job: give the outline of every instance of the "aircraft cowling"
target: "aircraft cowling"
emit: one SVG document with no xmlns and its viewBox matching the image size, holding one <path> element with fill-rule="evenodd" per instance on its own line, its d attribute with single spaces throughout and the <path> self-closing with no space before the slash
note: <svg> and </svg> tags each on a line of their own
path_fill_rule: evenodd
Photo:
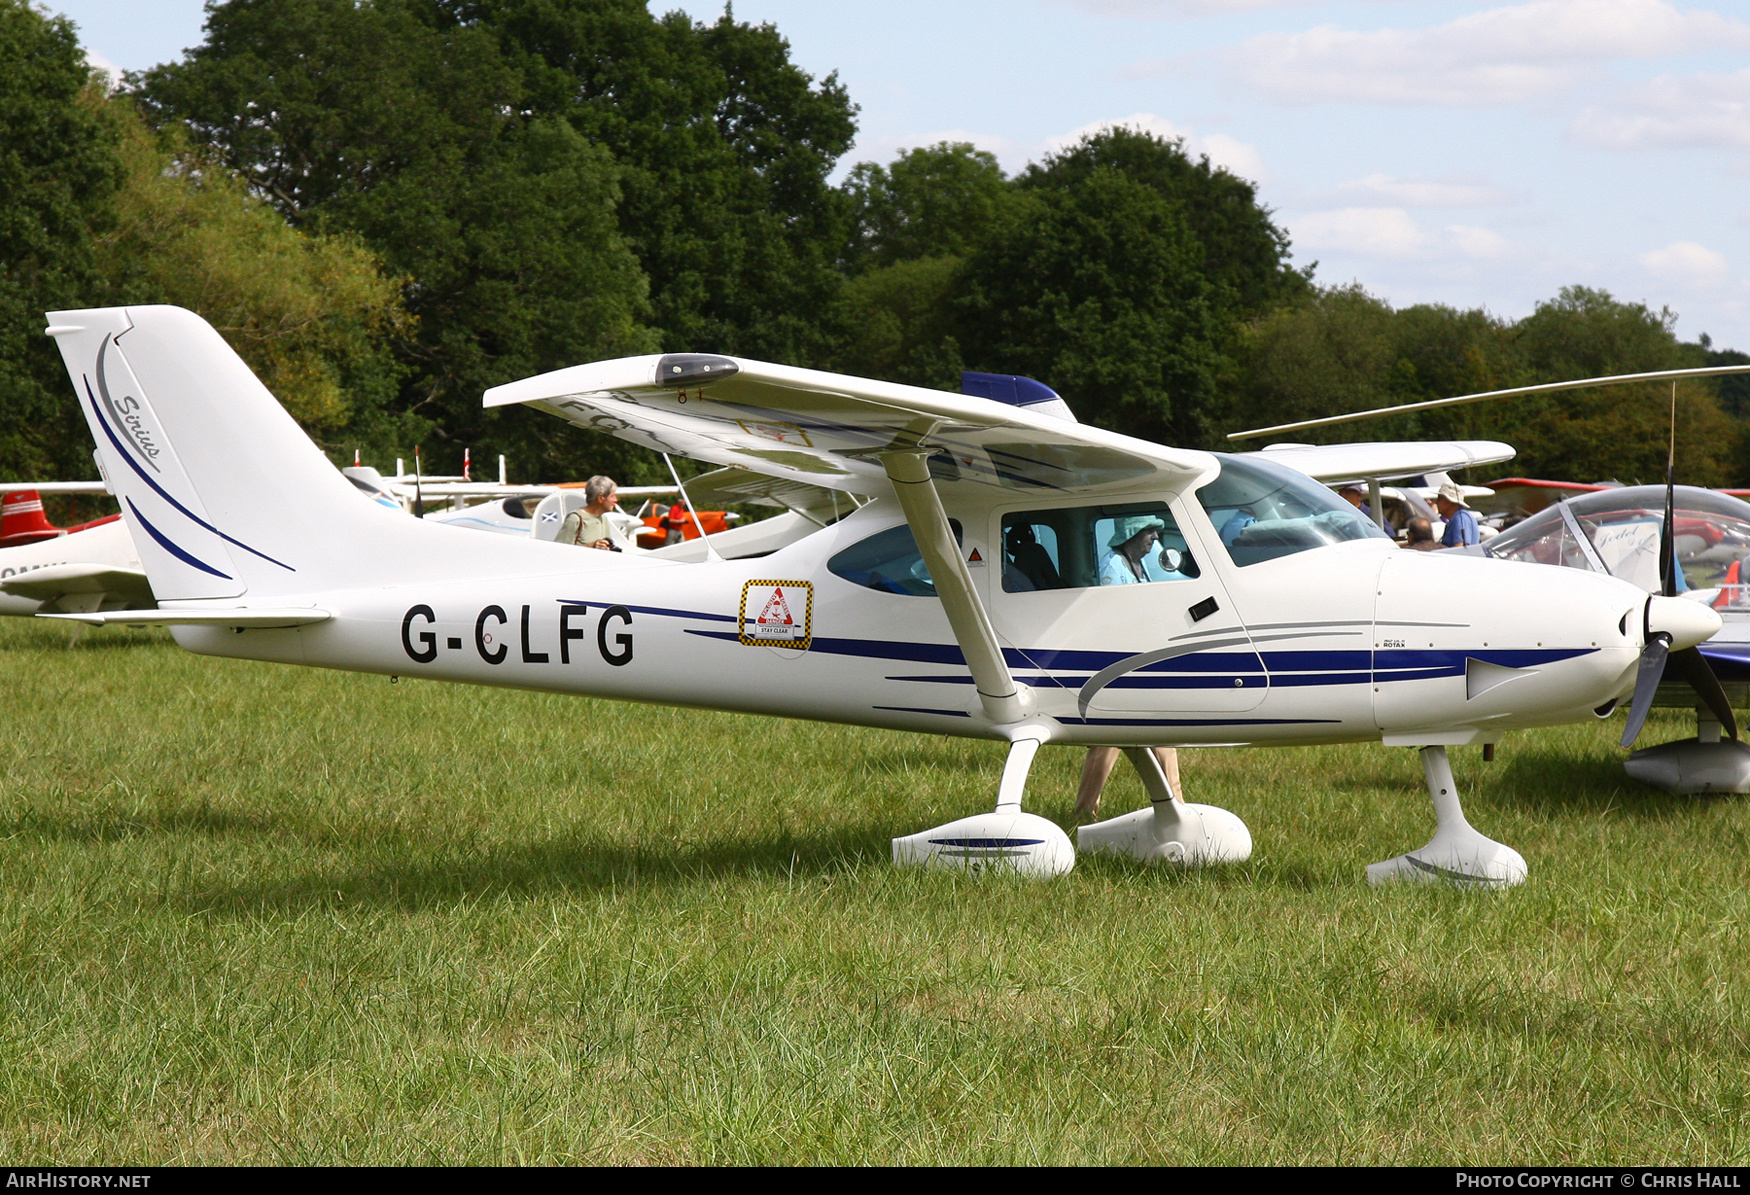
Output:
<svg viewBox="0 0 1750 1195">
<path fill-rule="evenodd" d="M 1610 705 L 1631 691 L 1642 644 L 1641 618 L 1647 595 L 1626 582 L 1598 574 L 1452 555 L 1402 552 L 1389 557 L 1380 570 L 1374 632 L 1375 719 L 1385 738 L 1454 743 L 1491 741 L 1496 726 L 1569 723 Z"/>
</svg>

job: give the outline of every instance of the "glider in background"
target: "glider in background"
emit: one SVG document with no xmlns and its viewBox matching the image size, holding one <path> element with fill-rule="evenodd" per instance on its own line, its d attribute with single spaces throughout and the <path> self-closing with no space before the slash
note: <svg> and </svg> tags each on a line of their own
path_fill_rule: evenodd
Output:
<svg viewBox="0 0 1750 1195">
<path fill-rule="evenodd" d="M 1634 689 L 1642 653 L 1687 650 L 1721 625 L 1709 605 L 1648 594 L 1613 576 L 1399 550 L 1368 519 L 1306 474 L 1273 459 L 1170 448 L 1080 424 L 1042 402 L 1004 402 L 722 356 L 677 353 L 579 365 L 488 391 L 487 406 L 524 405 L 649 448 L 866 500 L 836 520 L 760 558 L 694 562 L 572 549 L 510 536 L 459 536 L 361 499 L 208 324 L 177 307 L 52 312 L 50 324 L 161 608 L 64 616 L 87 622 L 166 623 L 185 649 L 208 654 L 749 712 L 988 739 L 1009 744 L 994 810 L 894 841 L 895 861 L 1054 874 L 1073 867 L 1076 847 L 1056 824 L 1021 810 L 1026 776 L 1041 745 L 1124 747 L 1152 797 L 1151 807 L 1078 830 L 1080 849 L 1195 864 L 1247 858 L 1251 834 L 1231 812 L 1180 801 L 1147 746 L 1380 742 L 1419 748 L 1438 827 L 1427 846 L 1368 868 L 1369 877 L 1509 885 L 1525 877 L 1524 860 L 1465 821 L 1445 752 L 1450 745 L 1491 743 L 1513 729 L 1602 717 Z M 1384 454 L 1360 472 L 1395 472 Z"/>
</svg>

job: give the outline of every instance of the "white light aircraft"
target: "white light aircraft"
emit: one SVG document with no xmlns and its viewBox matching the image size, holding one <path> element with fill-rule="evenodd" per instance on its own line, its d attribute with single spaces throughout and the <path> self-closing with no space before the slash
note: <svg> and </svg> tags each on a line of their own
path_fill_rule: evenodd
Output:
<svg viewBox="0 0 1750 1195">
<path fill-rule="evenodd" d="M 114 515 L 69 528 L 58 528 L 46 522 L 39 494 L 108 494 L 103 482 L 44 483 L 0 483 L 5 505 L 0 517 L 0 591 L 0 616 L 27 616 L 40 612 L 83 612 L 151 606 L 153 594 L 126 526 Z"/>
<path fill-rule="evenodd" d="M 207 654 L 831 721 L 1007 742 L 994 810 L 893 841 L 896 862 L 1057 874 L 1073 866 L 1076 848 L 1054 822 L 1021 810 L 1026 777 L 1043 744 L 1122 746 L 1152 796 L 1151 807 L 1078 830 L 1079 849 L 1197 865 L 1247 858 L 1249 830 L 1230 812 L 1180 801 L 1146 746 L 1378 742 L 1419 748 L 1438 826 L 1427 846 L 1368 868 L 1368 877 L 1507 885 L 1525 878 L 1525 861 L 1466 822 L 1445 753 L 1450 745 L 1492 743 L 1510 730 L 1601 717 L 1634 688 L 1643 648 L 1689 648 L 1720 627 L 1714 610 L 1594 573 L 1402 551 L 1331 491 L 1265 454 L 1234 456 L 1171 448 L 1080 424 L 1048 409 L 715 355 L 645 356 L 578 366 L 489 390 L 488 406 L 523 404 L 658 450 L 874 499 L 762 558 L 685 561 L 575 549 L 512 536 L 460 536 L 379 506 L 343 479 L 209 324 L 177 307 L 134 307 L 50 313 L 49 321 L 161 608 L 52 617 L 169 625 L 182 647 Z M 1389 449 L 1348 446 L 1381 455 L 1342 475 L 1390 475 Z M 1462 463 L 1408 462 L 1414 472 Z"/>
</svg>

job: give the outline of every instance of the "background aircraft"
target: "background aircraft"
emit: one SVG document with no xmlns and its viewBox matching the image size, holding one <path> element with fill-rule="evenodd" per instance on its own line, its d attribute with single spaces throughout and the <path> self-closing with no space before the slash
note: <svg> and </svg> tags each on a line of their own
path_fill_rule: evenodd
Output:
<svg viewBox="0 0 1750 1195">
<path fill-rule="evenodd" d="M 49 523 L 43 511 L 40 493 L 107 494 L 103 482 L 69 483 L 41 483 L 31 488 L 7 486 L 0 488 L 0 615 L 30 615 L 40 612 L 86 612 L 105 609 L 153 608 L 153 595 L 132 540 L 118 514 L 60 529 Z"/>
<path fill-rule="evenodd" d="M 1636 751 L 1624 765 L 1631 776 L 1672 792 L 1750 792 L 1750 747 L 1736 741 L 1729 708 L 1750 705 L 1750 548 L 1750 504 L 1721 491 L 1675 485 L 1672 496 L 1670 591 L 1713 606 L 1723 617 L 1722 630 L 1696 650 L 1707 674 L 1684 668 L 1661 681 L 1653 704 L 1698 710 L 1697 738 Z M 1501 559 L 1592 571 L 1619 577 L 1652 594 L 1665 589 L 1661 556 L 1666 494 L 1665 486 L 1579 488 L 1505 531 L 1483 546 L 1465 550 Z M 1709 694 L 1717 689 L 1729 706 L 1725 715 L 1710 706 Z"/>
</svg>

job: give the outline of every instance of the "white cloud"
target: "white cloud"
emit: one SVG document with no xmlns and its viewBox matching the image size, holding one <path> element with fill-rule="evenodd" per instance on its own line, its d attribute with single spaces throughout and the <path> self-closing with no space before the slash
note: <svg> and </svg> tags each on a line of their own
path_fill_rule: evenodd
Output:
<svg viewBox="0 0 1750 1195">
<path fill-rule="evenodd" d="M 1401 207 L 1353 207 L 1312 213 L 1286 221 L 1297 252 L 1337 252 L 1370 258 L 1400 261 L 1450 259 L 1474 261 L 1497 260 L 1505 256 L 1510 247 L 1506 239 L 1490 230 L 1473 226 L 1455 225 L 1434 229 L 1423 228 Z"/>
<path fill-rule="evenodd" d="M 1475 106 L 1519 103 L 1568 90 L 1593 77 L 1602 63 L 1619 59 L 1645 59 L 1686 52 L 1750 49 L 1750 24 L 1706 10 L 1681 11 L 1667 0 L 1533 0 L 1529 3 L 1476 12 L 1432 28 L 1353 31 L 1326 24 L 1300 33 L 1264 33 L 1225 53 L 1224 64 L 1229 76 L 1285 102 L 1349 101 L 1370 103 Z M 1162 73 L 1183 68 L 1183 62 L 1140 64 L 1133 73 Z"/>
<path fill-rule="evenodd" d="M 1183 139 L 1186 151 L 1193 156 L 1207 155 L 1213 165 L 1224 168 L 1238 177 L 1257 182 L 1268 179 L 1260 151 L 1254 146 L 1222 133 L 1200 135 L 1190 128 L 1178 125 L 1156 114 L 1143 112 L 1119 120 L 1093 122 L 1047 140 L 1048 147 L 1054 151 L 1062 150 L 1080 140 L 1083 136 L 1110 128 L 1129 128 L 1153 134 L 1168 140 Z"/>
<path fill-rule="evenodd" d="M 1382 200 L 1398 206 L 1419 208 L 1496 206 L 1510 202 L 1510 194 L 1470 176 L 1449 176 L 1442 178 L 1398 178 L 1377 173 L 1338 185 L 1338 194 Z"/>
<path fill-rule="evenodd" d="M 1609 148 L 1632 149 L 1683 147 L 1714 147 L 1750 151 L 1750 68 L 1728 75 L 1661 76 L 1640 84 L 1608 109 L 1589 108 L 1577 118 L 1569 131 L 1586 144 Z"/>
<path fill-rule="evenodd" d="M 1716 287 L 1729 279 L 1730 269 L 1724 255 L 1691 241 L 1678 241 L 1660 249 L 1641 254 L 1636 258 L 1644 268 L 1663 281 L 1697 287 Z"/>
</svg>

